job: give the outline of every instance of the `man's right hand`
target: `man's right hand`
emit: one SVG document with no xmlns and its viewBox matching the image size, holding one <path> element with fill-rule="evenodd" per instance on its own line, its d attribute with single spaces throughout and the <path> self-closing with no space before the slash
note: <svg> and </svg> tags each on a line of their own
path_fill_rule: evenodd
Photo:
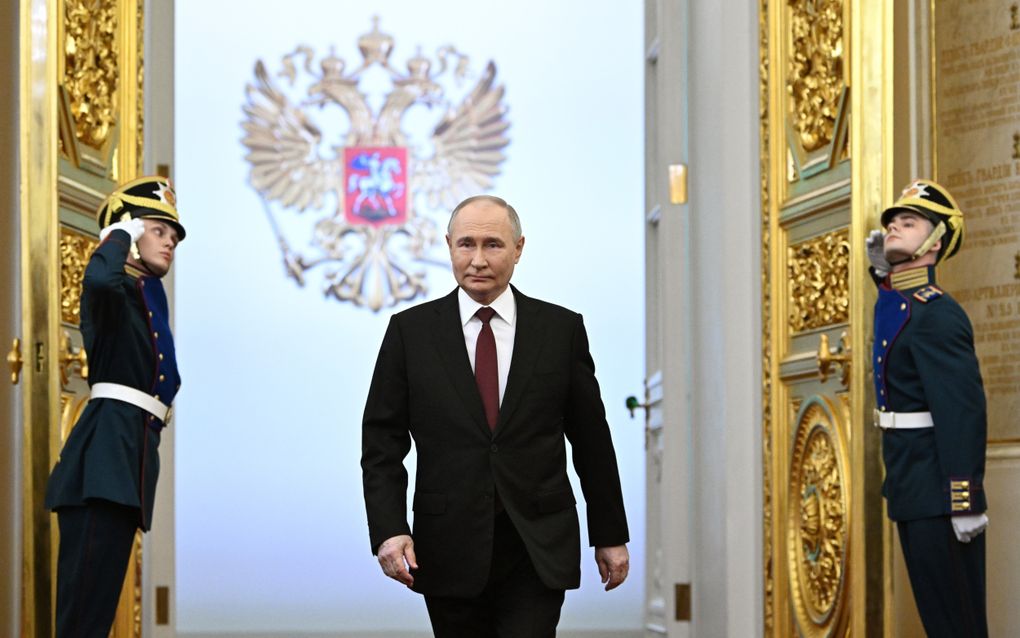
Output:
<svg viewBox="0 0 1020 638">
<path fill-rule="evenodd" d="M 144 221 L 138 217 L 131 219 L 115 223 L 101 229 L 99 236 L 101 241 L 105 240 L 110 233 L 115 230 L 122 230 L 128 233 L 131 238 L 132 243 L 136 242 L 141 238 L 145 231 Z"/>
<path fill-rule="evenodd" d="M 376 554 L 383 573 L 410 588 L 413 584 L 413 577 L 408 569 L 418 569 L 414 550 L 412 537 L 408 535 L 399 535 L 388 539 L 381 544 Z"/>
<path fill-rule="evenodd" d="M 866 240 L 867 253 L 870 262 L 878 276 L 883 277 L 889 273 L 891 269 L 891 265 L 884 255 L 884 235 L 882 231 L 877 229 L 871 231 Z"/>
</svg>

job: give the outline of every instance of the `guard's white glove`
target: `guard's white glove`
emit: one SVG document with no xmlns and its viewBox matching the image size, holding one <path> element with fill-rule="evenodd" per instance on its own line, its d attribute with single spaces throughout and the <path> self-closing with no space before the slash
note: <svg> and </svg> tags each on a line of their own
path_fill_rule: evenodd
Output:
<svg viewBox="0 0 1020 638">
<path fill-rule="evenodd" d="M 985 513 L 980 514 L 955 516 L 951 517 L 953 528 L 956 536 L 959 541 L 964 543 L 968 543 L 984 531 L 988 524 L 989 519 Z"/>
<path fill-rule="evenodd" d="M 99 236 L 101 242 L 113 231 L 118 229 L 125 231 L 130 235 L 132 243 L 137 242 L 145 232 L 145 228 L 144 221 L 139 218 L 135 218 L 118 222 L 101 229 Z"/>
<path fill-rule="evenodd" d="M 884 255 L 884 235 L 882 231 L 877 229 L 871 231 L 866 240 L 868 258 L 875 271 L 878 276 L 883 277 L 889 273 L 891 267 Z"/>
</svg>

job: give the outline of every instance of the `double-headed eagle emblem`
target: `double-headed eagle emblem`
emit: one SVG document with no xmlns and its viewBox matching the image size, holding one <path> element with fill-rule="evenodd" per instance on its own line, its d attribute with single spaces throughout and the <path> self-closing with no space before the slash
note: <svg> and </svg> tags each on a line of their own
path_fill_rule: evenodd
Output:
<svg viewBox="0 0 1020 638">
<path fill-rule="evenodd" d="M 456 105 L 446 95 L 443 80 L 461 83 L 470 76 L 468 58 L 451 46 L 441 47 L 432 60 L 419 52 L 406 63 L 406 73 L 389 64 L 394 38 L 379 31 L 377 18 L 372 31 L 358 38 L 362 63 L 348 72 L 346 61 L 331 52 L 316 63 L 315 51 L 303 45 L 282 58 L 282 68 L 272 77 L 262 60 L 256 61 L 254 82 L 247 85 L 242 138 L 250 165 L 249 183 L 258 192 L 281 249 L 287 274 L 303 286 L 308 272 L 319 268 L 324 274 L 324 295 L 376 310 L 412 299 L 427 292 L 424 266 L 442 263 L 430 257 L 433 248 L 442 243 L 442 234 L 434 218 L 448 213 L 460 199 L 489 190 L 506 156 L 508 122 L 503 86 L 495 84 L 496 67 L 491 60 Z M 418 104 L 432 125 L 430 134 L 417 136 L 405 129 L 405 116 Z M 284 233 L 304 220 L 310 234 L 308 253 L 293 250 Z M 392 88 L 376 109 L 365 86 L 373 81 Z M 318 219 L 309 225 L 307 212 Z"/>
</svg>

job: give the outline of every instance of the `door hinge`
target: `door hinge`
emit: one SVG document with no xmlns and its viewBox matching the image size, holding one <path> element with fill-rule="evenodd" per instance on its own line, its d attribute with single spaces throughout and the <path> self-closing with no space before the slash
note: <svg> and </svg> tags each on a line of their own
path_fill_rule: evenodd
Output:
<svg viewBox="0 0 1020 638">
<path fill-rule="evenodd" d="M 688 198 L 687 191 L 687 168 L 686 164 L 673 164 L 668 167 L 669 196 L 671 204 L 685 204 Z"/>
<path fill-rule="evenodd" d="M 21 353 L 21 345 L 20 338 L 14 338 L 11 349 L 6 358 L 10 368 L 11 374 L 11 383 L 17 385 L 24 362 Z"/>
<path fill-rule="evenodd" d="M 691 621 L 691 585 L 688 583 L 675 583 L 675 620 L 680 621 Z"/>
</svg>

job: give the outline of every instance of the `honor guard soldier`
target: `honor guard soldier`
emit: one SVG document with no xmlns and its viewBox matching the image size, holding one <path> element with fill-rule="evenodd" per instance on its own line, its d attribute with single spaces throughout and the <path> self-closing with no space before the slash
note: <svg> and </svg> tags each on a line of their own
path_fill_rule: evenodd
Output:
<svg viewBox="0 0 1020 638">
<path fill-rule="evenodd" d="M 80 310 L 82 336 L 89 366 L 90 400 L 67 439 L 47 484 L 46 507 L 57 514 L 60 536 L 57 571 L 56 630 L 57 638 L 106 638 L 110 633 L 137 528 L 149 530 L 159 466 L 158 448 L 161 430 L 170 422 L 170 406 L 180 386 L 166 295 L 161 280 L 171 267 L 177 243 L 186 236 L 176 209 L 175 193 L 168 178 L 144 177 L 117 188 L 96 211 L 101 240 L 85 269 Z"/>
<path fill-rule="evenodd" d="M 917 180 L 906 188 L 898 201 L 880 215 L 884 232 L 873 230 L 866 243 L 879 294 L 875 309 L 873 368 L 877 405 L 874 424 L 883 429 L 882 445 L 886 474 L 883 490 L 890 519 L 895 520 L 919 615 L 929 636 L 987 636 L 985 574 L 986 501 L 983 486 L 986 446 L 986 402 L 969 319 L 959 304 L 935 283 L 935 267 L 958 251 L 965 235 L 962 213 L 948 191 L 932 181 Z"/>
</svg>

